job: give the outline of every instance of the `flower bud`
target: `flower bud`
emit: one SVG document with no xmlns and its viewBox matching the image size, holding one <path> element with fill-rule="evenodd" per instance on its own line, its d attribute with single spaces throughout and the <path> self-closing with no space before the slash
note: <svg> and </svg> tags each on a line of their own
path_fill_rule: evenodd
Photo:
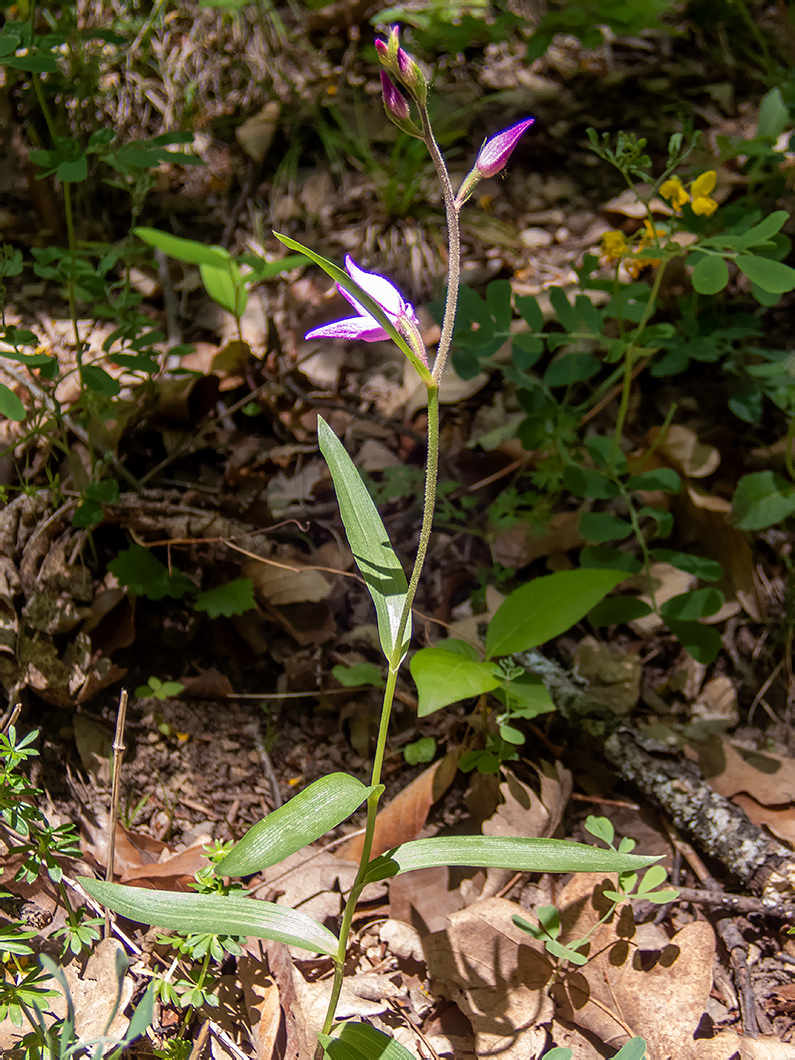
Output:
<svg viewBox="0 0 795 1060">
<path fill-rule="evenodd" d="M 528 118 L 495 135 L 485 142 L 478 155 L 474 167 L 480 178 L 490 178 L 502 170 L 507 162 L 510 155 L 526 129 L 535 122 L 533 118 Z"/>
<path fill-rule="evenodd" d="M 399 48 L 397 55 L 398 75 L 402 83 L 419 105 L 424 105 L 427 100 L 428 83 L 419 65 L 403 48 Z"/>
<path fill-rule="evenodd" d="M 392 81 L 385 71 L 381 71 L 381 79 L 384 107 L 391 120 L 404 121 L 410 117 L 410 111 L 408 102 Z"/>
<path fill-rule="evenodd" d="M 424 139 L 424 135 L 422 131 L 411 118 L 409 105 L 407 100 L 395 85 L 387 73 L 381 70 L 382 93 L 385 110 L 390 120 L 402 131 L 417 138 Z"/>
<path fill-rule="evenodd" d="M 396 73 L 397 69 L 399 45 L 399 26 L 392 26 L 389 32 L 387 42 L 376 38 L 375 45 L 379 60 L 384 67 L 391 72 Z"/>
</svg>

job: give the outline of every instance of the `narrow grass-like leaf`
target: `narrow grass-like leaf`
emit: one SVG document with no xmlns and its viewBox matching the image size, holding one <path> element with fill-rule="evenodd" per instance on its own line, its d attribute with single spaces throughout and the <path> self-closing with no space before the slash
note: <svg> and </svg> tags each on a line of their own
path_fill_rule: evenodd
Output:
<svg viewBox="0 0 795 1060">
<path fill-rule="evenodd" d="M 563 633 L 580 620 L 627 576 L 623 573 L 605 569 L 581 569 L 559 572 L 538 578 L 518 588 L 503 601 L 488 626 L 486 641 L 487 655 L 493 658 L 531 649 Z"/>
<path fill-rule="evenodd" d="M 393 849 L 370 862 L 367 872 L 367 883 L 376 882 L 404 872 L 443 865 L 506 869 L 527 872 L 612 872 L 635 871 L 649 866 L 660 859 L 656 857 L 621 853 L 571 841 L 536 838 L 497 836 L 450 836 L 416 840 Z"/>
<path fill-rule="evenodd" d="M 329 930 L 301 912 L 247 897 L 152 890 L 80 877 L 79 882 L 92 897 L 115 912 L 133 921 L 176 930 L 185 933 L 210 933 L 271 939 L 330 956 L 336 955 L 339 941 Z"/>
<path fill-rule="evenodd" d="M 365 800 L 372 789 L 349 775 L 339 772 L 320 778 L 251 828 L 223 860 L 216 865 L 215 870 L 217 876 L 246 876 L 277 863 L 319 838 L 350 816 Z"/>
<path fill-rule="evenodd" d="M 320 449 L 330 469 L 345 530 L 355 560 L 375 604 L 381 646 L 388 661 L 392 660 L 398 628 L 405 603 L 408 585 L 404 571 L 392 547 L 380 516 L 353 462 L 342 444 L 322 417 L 318 417 L 318 440 Z M 400 653 L 401 658 L 405 655 L 411 635 L 411 620 L 409 616 Z"/>
<path fill-rule="evenodd" d="M 339 266 L 288 236 L 274 232 L 277 239 L 290 249 L 298 251 L 308 257 L 350 294 L 376 319 L 414 366 L 424 383 L 433 385 L 433 377 L 428 367 L 421 361 L 398 331 L 381 306 Z"/>
</svg>

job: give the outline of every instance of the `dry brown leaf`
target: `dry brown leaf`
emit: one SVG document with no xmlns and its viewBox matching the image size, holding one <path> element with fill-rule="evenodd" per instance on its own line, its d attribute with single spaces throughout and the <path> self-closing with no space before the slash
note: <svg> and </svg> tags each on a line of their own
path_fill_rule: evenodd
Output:
<svg viewBox="0 0 795 1060">
<path fill-rule="evenodd" d="M 432 806 L 449 786 L 456 774 L 458 755 L 447 755 L 427 768 L 380 811 L 376 819 L 371 856 L 376 857 L 387 850 L 416 838 L 426 823 L 428 814 Z M 363 848 L 364 836 L 355 836 L 337 850 L 337 857 L 347 861 L 359 861 Z"/>
<path fill-rule="evenodd" d="M 302 558 L 293 553 L 279 555 L 278 561 L 279 565 L 263 561 L 251 561 L 243 567 L 243 575 L 252 579 L 255 592 L 273 606 L 279 607 L 291 604 L 309 602 L 315 603 L 325 599 L 329 596 L 331 589 L 328 581 L 321 572 L 305 565 Z"/>
<path fill-rule="evenodd" d="M 82 970 L 82 962 L 76 958 L 62 966 L 73 1002 L 75 1015 L 75 1033 L 78 1038 L 89 1041 L 108 1033 L 111 1037 L 122 1038 L 130 1020 L 124 1013 L 132 997 L 134 987 L 131 975 L 125 975 L 122 981 L 120 1003 L 109 1029 L 108 1023 L 117 1005 L 119 989 L 115 966 L 116 952 L 124 949 L 116 939 L 108 938 L 96 943 Z M 8 1018 L 0 1023 L 0 1052 L 5 1057 L 19 1042 L 19 1038 L 32 1029 L 23 1015 L 22 1027 L 15 1027 Z M 55 1019 L 66 1018 L 66 1001 L 57 981 L 49 984 L 58 991 L 58 996 L 47 1001 L 43 1017 L 49 1027 Z"/>
<path fill-rule="evenodd" d="M 273 140 L 278 123 L 281 107 L 279 101 L 269 100 L 256 113 L 252 115 L 235 128 L 235 137 L 240 146 L 253 161 L 259 164 L 263 162 Z"/>
<path fill-rule="evenodd" d="M 734 795 L 733 800 L 745 813 L 754 824 L 767 827 L 775 836 L 795 847 L 795 807 L 791 806 L 784 807 L 764 806 L 751 797 L 743 794 Z"/>
<path fill-rule="evenodd" d="M 639 656 L 632 652 L 623 651 L 588 635 L 581 640 L 575 652 L 576 671 L 588 682 L 590 696 L 617 714 L 628 714 L 634 707 L 639 699 L 642 666 Z"/>
<path fill-rule="evenodd" d="M 389 906 L 392 922 L 409 925 L 423 936 L 443 928 L 448 915 L 461 909 L 465 904 L 460 887 L 450 887 L 450 869 L 445 866 L 434 866 L 397 876 L 389 880 Z"/>
<path fill-rule="evenodd" d="M 483 835 L 505 835 L 550 838 L 557 829 L 571 793 L 573 784 L 572 775 L 559 761 L 553 765 L 544 762 L 536 768 L 540 779 L 540 796 L 532 788 L 521 782 L 509 771 L 505 770 L 505 780 L 500 786 L 500 792 L 504 800 L 492 817 L 483 823 Z"/>
<path fill-rule="evenodd" d="M 682 424 L 671 424 L 665 432 L 665 436 L 659 444 L 658 450 L 669 459 L 671 464 L 687 478 L 703 478 L 713 473 L 720 464 L 720 453 L 715 447 L 700 442 L 695 431 Z M 654 440 L 660 432 L 655 428 L 649 432 L 649 440 Z"/>
<path fill-rule="evenodd" d="M 75 743 L 84 768 L 103 788 L 110 784 L 110 759 L 112 752 L 113 735 L 104 724 L 84 714 L 75 714 L 73 722 Z"/>
<path fill-rule="evenodd" d="M 731 798 L 741 792 L 750 796 L 758 803 L 768 806 L 782 806 L 795 802 L 795 759 L 782 757 L 771 753 L 756 753 L 748 759 L 740 754 L 726 740 L 721 740 L 719 753 L 723 764 L 716 773 L 714 761 L 704 767 L 706 778 L 711 787 L 720 795 Z M 709 748 L 717 750 L 717 745 L 710 740 Z"/>
<path fill-rule="evenodd" d="M 263 961 L 244 953 L 238 958 L 237 971 L 243 991 L 251 1038 L 255 1048 L 255 1060 L 271 1060 L 281 1021 L 280 993 L 276 981 L 269 975 L 267 966 Z"/>
<path fill-rule="evenodd" d="M 214 699 L 223 698 L 234 693 L 234 689 L 228 677 L 213 668 L 201 671 L 195 675 L 184 676 L 180 679 L 186 694 L 197 698 Z"/>
<path fill-rule="evenodd" d="M 513 924 L 512 915 L 527 915 L 519 905 L 501 898 L 493 898 L 474 904 L 448 917 L 447 927 L 428 936 L 424 941 L 428 971 L 437 988 L 458 1006 L 471 1022 L 476 1035 L 476 1053 L 478 1057 L 499 1056 L 501 1060 L 521 1060 L 540 1055 L 546 1042 L 545 1024 L 552 1018 L 552 1006 L 546 989 L 554 971 L 542 945 Z"/>
<path fill-rule="evenodd" d="M 149 884 L 153 887 L 164 887 L 176 890 L 190 890 L 196 872 L 209 866 L 210 862 L 205 850 L 210 837 L 200 841 L 190 847 L 159 862 L 130 868 L 121 874 L 121 882 L 128 883 L 135 881 L 140 884 Z"/>
<path fill-rule="evenodd" d="M 630 907 L 627 903 L 596 930 L 590 941 L 590 961 L 570 974 L 552 991 L 561 1017 L 597 1035 L 607 1045 L 615 1049 L 635 1034 L 646 1038 L 652 1057 L 675 1057 L 679 1060 L 699 1060 L 700 1043 L 693 1040 L 711 990 L 715 940 L 711 926 L 703 920 L 690 923 L 670 940 L 663 929 L 652 924 L 635 925 Z M 556 904 L 561 909 L 562 941 L 584 937 L 610 905 L 601 894 L 602 883 L 615 884 L 600 875 L 578 874 L 563 889 Z"/>
<path fill-rule="evenodd" d="M 580 511 L 555 513 L 550 520 L 548 528 L 542 530 L 534 523 L 520 523 L 496 533 L 491 540 L 491 550 L 494 561 L 502 565 L 518 568 L 526 566 L 541 557 L 581 547 L 586 543 L 579 530 Z"/>
</svg>

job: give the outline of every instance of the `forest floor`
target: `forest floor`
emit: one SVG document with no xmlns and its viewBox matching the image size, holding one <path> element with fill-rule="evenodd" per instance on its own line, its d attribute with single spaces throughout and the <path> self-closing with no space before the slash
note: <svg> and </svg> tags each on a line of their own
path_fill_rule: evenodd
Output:
<svg viewBox="0 0 795 1060">
<path fill-rule="evenodd" d="M 304 265 L 253 287 L 239 325 L 206 294 L 195 268 L 146 253 L 138 257 L 130 278 L 166 348 L 190 344 L 147 388 L 123 387 L 111 410 L 93 414 L 72 371 L 78 355 L 68 305 L 41 275 L 8 279 L 4 324 L 34 330 L 64 376 L 57 395 L 68 459 L 47 416 L 0 423 L 0 673 L 19 731 L 40 730 L 32 773 L 51 822 L 77 824 L 83 860 L 63 861 L 67 879 L 106 872 L 111 759 L 120 688 L 130 690 L 115 849 L 116 880 L 183 891 L 208 863 L 206 843 L 236 839 L 316 778 L 341 770 L 367 782 L 382 698 L 378 687 L 346 685 L 345 667 L 382 667 L 371 600 L 356 574 L 315 432 L 320 412 L 371 482 L 393 544 L 408 566 L 417 544 L 427 419 L 422 388 L 394 345 L 305 341 L 307 330 L 346 314 L 325 275 Z M 747 823 L 768 876 L 742 875 L 711 839 L 718 821 L 683 832 L 665 799 L 621 778 L 621 759 L 562 709 L 526 724 L 519 755 L 497 774 L 459 771 L 456 761 L 493 724 L 493 708 L 470 699 L 421 719 L 408 667 L 401 673 L 387 754 L 379 850 L 425 835 L 479 833 L 590 839 L 583 822 L 602 815 L 643 854 L 657 854 L 683 897 L 664 906 L 636 900 L 597 928 L 603 879 L 431 868 L 370 887 L 357 915 L 339 1016 L 359 1016 L 390 1032 L 416 1057 L 540 1057 L 551 1046 L 570 1047 L 576 1060 L 610 1057 L 633 1034 L 646 1038 L 652 1059 L 795 1058 L 792 915 L 795 771 L 793 722 L 791 536 L 784 524 L 754 535 L 732 526 L 728 498 L 757 451 L 771 452 L 786 430 L 772 414 L 751 432 L 728 412 L 713 362 L 697 361 L 679 376 L 634 378 L 626 449 L 641 448 L 675 403 L 677 437 L 661 451 L 694 490 L 677 506 L 675 540 L 724 565 L 724 605 L 707 620 L 722 638 L 716 659 L 699 663 L 660 621 L 592 628 L 586 620 L 543 650 L 644 740 L 648 777 L 678 767 L 698 800 L 713 792 Z M 442 203 L 425 160 L 393 151 L 375 69 L 356 56 L 354 36 L 335 29 L 339 65 L 301 43 L 281 56 L 298 94 L 265 93 L 241 76 L 256 40 L 216 11 L 196 9 L 156 27 L 147 45 L 162 64 L 157 78 L 131 69 L 106 112 L 132 138 L 192 127 L 200 167 L 162 163 L 138 223 L 241 253 L 280 256 L 271 228 L 285 232 L 338 263 L 346 256 L 389 277 L 415 303 L 427 347 L 437 343 L 446 247 Z M 643 221 L 619 176 L 587 149 L 586 127 L 646 135 L 653 160 L 665 159 L 667 137 L 690 120 L 704 132 L 699 164 L 718 170 L 722 203 L 738 182 L 736 164 L 714 165 L 719 137 L 753 138 L 765 85 L 691 26 L 680 36 L 652 33 L 589 50 L 562 36 L 529 68 L 521 43 L 490 44 L 476 63 L 451 58 L 437 69 L 438 114 L 456 183 L 485 137 L 532 112 L 537 122 L 516 149 L 505 175 L 483 182 L 462 221 L 464 283 L 481 292 L 496 278 L 549 311 L 549 288 L 576 289 L 576 269 L 609 230 L 632 234 Z M 515 504 L 540 458 L 507 429 L 524 416 L 504 375 L 491 365 L 462 379 L 451 366 L 442 385 L 441 501 L 415 613 L 415 648 L 449 635 L 473 642 L 506 595 L 523 580 L 578 565 L 582 500 L 568 494 L 534 515 Z M 216 967 L 220 1004 L 184 1011 L 165 997 L 134 1056 L 308 1057 L 328 999 L 331 961 L 252 938 Z M 345 891 L 354 881 L 358 815 L 313 846 L 244 882 L 250 893 L 338 925 Z M 64 242 L 58 184 L 30 179 L 20 134 L 13 135 L 0 174 L 7 205 L 0 213 L 1 239 L 26 251 Z M 22 883 L 7 844 L 0 885 L 23 900 L 41 953 L 61 954 L 54 933 L 68 921 L 59 887 L 46 876 Z M 130 206 L 114 188 L 75 184 L 75 225 L 84 246 L 125 239 Z M 125 1004 L 156 974 L 185 982 L 191 962 L 156 940 L 162 932 L 120 919 L 131 961 Z M 69 972 L 84 1038 L 109 1016 L 117 989 L 101 945 Z M 511 920 L 554 904 L 561 912 L 564 942 L 594 929 L 587 964 L 567 966 Z M 92 462 L 82 427 L 106 452 L 122 491 L 105 499 L 94 527 L 74 525 Z M 193 594 L 250 578 L 256 607 L 193 607 Z M 83 300 L 77 307 L 81 348 L 98 354 L 114 327 Z M 791 294 L 764 315 L 763 346 L 786 346 Z M 608 435 L 616 423 L 620 388 L 588 416 L 593 430 Z M 32 407 L 38 392 L 2 361 L 0 378 Z M 430 736 L 436 758 L 408 764 L 403 750 Z M 661 293 L 663 312 L 673 314 L 683 279 L 675 274 Z M 0 1052 L 11 1057 L 20 1030 L 0 1022 Z M 198 86 L 192 115 L 182 110 L 192 70 Z M 668 596 L 693 586 L 669 572 Z M 242 114 L 253 115 L 248 138 L 234 135 Z M 791 186 L 775 205 L 790 209 Z"/>
</svg>

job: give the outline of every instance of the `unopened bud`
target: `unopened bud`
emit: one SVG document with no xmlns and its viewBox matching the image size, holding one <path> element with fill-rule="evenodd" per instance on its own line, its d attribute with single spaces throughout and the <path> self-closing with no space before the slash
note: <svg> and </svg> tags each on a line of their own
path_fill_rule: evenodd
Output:
<svg viewBox="0 0 795 1060">
<path fill-rule="evenodd" d="M 474 167 L 481 178 L 489 178 L 495 175 L 503 169 L 510 155 L 521 137 L 527 128 L 534 123 L 534 118 L 528 118 L 497 134 L 486 141 L 479 153 Z"/>
<path fill-rule="evenodd" d="M 375 45 L 379 60 L 384 67 L 391 72 L 397 73 L 397 69 L 399 45 L 399 26 L 392 26 L 389 32 L 387 42 L 376 38 Z"/>
<path fill-rule="evenodd" d="M 381 70 L 381 79 L 384 107 L 390 119 L 402 122 L 410 118 L 410 111 L 408 102 L 392 81 L 386 72 Z"/>
<path fill-rule="evenodd" d="M 411 118 L 409 104 L 407 100 L 395 85 L 387 73 L 382 70 L 381 74 L 382 92 L 385 111 L 390 120 L 402 131 L 419 139 L 425 139 L 423 131 Z"/>
<path fill-rule="evenodd" d="M 420 105 L 424 105 L 427 100 L 428 83 L 418 63 L 403 48 L 399 48 L 397 55 L 398 75 L 402 83 Z"/>
</svg>

